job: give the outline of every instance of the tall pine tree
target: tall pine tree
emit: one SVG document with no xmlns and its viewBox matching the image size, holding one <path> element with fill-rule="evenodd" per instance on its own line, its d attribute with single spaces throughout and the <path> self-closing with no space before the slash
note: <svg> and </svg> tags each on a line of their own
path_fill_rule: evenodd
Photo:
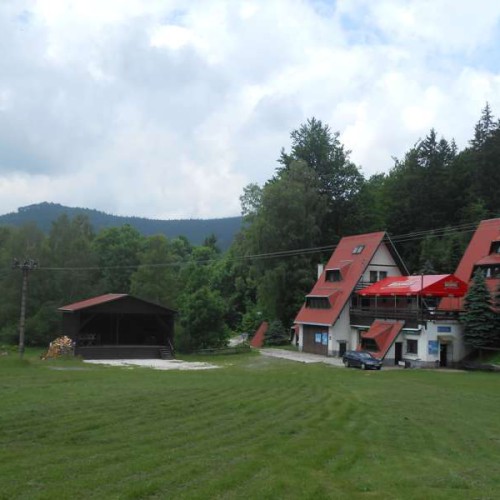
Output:
<svg viewBox="0 0 500 500">
<path fill-rule="evenodd" d="M 469 289 L 464 301 L 464 311 L 461 316 L 461 320 L 464 325 L 464 342 L 474 348 L 492 347 L 495 343 L 495 314 L 492 309 L 492 303 L 490 293 L 486 285 L 485 279 L 482 272 L 479 268 L 474 275 L 473 282 Z"/>
</svg>

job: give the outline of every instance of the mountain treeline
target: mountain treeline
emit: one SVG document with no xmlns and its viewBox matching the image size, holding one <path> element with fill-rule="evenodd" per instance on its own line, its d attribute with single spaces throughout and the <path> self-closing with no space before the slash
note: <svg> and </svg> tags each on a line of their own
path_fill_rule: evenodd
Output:
<svg viewBox="0 0 500 500">
<path fill-rule="evenodd" d="M 184 237 L 144 236 L 129 225 L 95 231 L 86 216 L 79 215 L 73 218 L 63 215 L 53 223 L 47 236 L 33 224 L 20 227 L 0 227 L 0 342 L 16 342 L 20 297 L 20 272 L 9 268 L 13 257 L 38 258 L 42 266 L 30 274 L 26 339 L 28 344 L 46 343 L 59 333 L 59 318 L 56 309 L 65 304 L 107 292 L 130 293 L 179 310 L 177 343 L 181 350 L 223 345 L 230 331 L 252 332 L 263 319 L 289 326 L 315 281 L 317 264 L 328 259 L 335 244 L 345 235 L 386 230 L 393 238 L 411 273 L 447 273 L 455 270 L 475 226 L 480 220 L 500 216 L 500 125 L 487 104 L 473 130 L 469 144 L 462 150 L 432 129 L 386 172 L 365 178 L 340 140 L 340 134 L 313 117 L 292 132 L 289 149 L 281 149 L 273 176 L 263 186 L 249 184 L 241 196 L 243 226 L 228 250 L 220 252 L 216 236 L 208 237 L 201 245 L 193 246 Z"/>
<path fill-rule="evenodd" d="M 122 226 L 127 224 L 138 230 L 142 235 L 147 236 L 162 234 L 170 238 L 184 236 L 194 245 L 201 245 L 207 235 L 213 234 L 217 236 L 218 246 L 224 251 L 230 246 L 234 236 L 241 229 L 241 217 L 231 217 L 215 219 L 194 219 L 164 220 L 135 217 L 117 216 L 93 209 L 69 207 L 54 203 L 45 202 L 18 208 L 17 212 L 0 215 L 0 225 L 9 225 L 18 227 L 30 222 L 35 223 L 45 234 L 51 230 L 52 223 L 62 215 L 66 214 L 70 219 L 82 214 L 86 216 L 96 232 L 106 228 Z"/>
</svg>

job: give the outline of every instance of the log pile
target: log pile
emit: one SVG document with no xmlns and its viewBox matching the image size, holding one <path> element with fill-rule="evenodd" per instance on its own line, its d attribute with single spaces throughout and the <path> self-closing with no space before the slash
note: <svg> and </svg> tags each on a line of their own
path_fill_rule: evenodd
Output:
<svg viewBox="0 0 500 500">
<path fill-rule="evenodd" d="M 47 359 L 52 359 L 57 358 L 61 356 L 73 355 L 73 351 L 74 345 L 73 341 L 67 336 L 62 336 L 57 338 L 49 344 L 49 348 L 47 352 L 40 358 L 44 360 Z"/>
</svg>

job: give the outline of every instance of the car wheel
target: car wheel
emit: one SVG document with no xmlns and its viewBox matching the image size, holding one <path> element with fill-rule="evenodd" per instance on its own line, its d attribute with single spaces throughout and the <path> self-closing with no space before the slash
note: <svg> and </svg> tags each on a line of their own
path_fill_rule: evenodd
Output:
<svg viewBox="0 0 500 500">
<path fill-rule="evenodd" d="M 360 366 L 362 370 L 366 370 L 366 367 L 365 363 L 361 363 L 361 366 Z"/>
<path fill-rule="evenodd" d="M 381 370 L 381 369 L 380 365 L 378 368 L 377 366 L 377 370 Z"/>
</svg>

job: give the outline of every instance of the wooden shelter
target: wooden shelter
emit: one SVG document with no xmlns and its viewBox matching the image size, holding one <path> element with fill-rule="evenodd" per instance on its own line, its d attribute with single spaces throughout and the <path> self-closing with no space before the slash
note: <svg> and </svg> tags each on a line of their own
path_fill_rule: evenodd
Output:
<svg viewBox="0 0 500 500">
<path fill-rule="evenodd" d="M 140 359 L 161 358 L 168 359 L 174 356 L 173 338 L 174 334 L 174 317 L 177 311 L 125 294 L 107 294 L 64 306 L 58 309 L 62 314 L 62 326 L 63 334 L 71 338 L 75 343 L 75 354 L 87 359 Z"/>
</svg>

